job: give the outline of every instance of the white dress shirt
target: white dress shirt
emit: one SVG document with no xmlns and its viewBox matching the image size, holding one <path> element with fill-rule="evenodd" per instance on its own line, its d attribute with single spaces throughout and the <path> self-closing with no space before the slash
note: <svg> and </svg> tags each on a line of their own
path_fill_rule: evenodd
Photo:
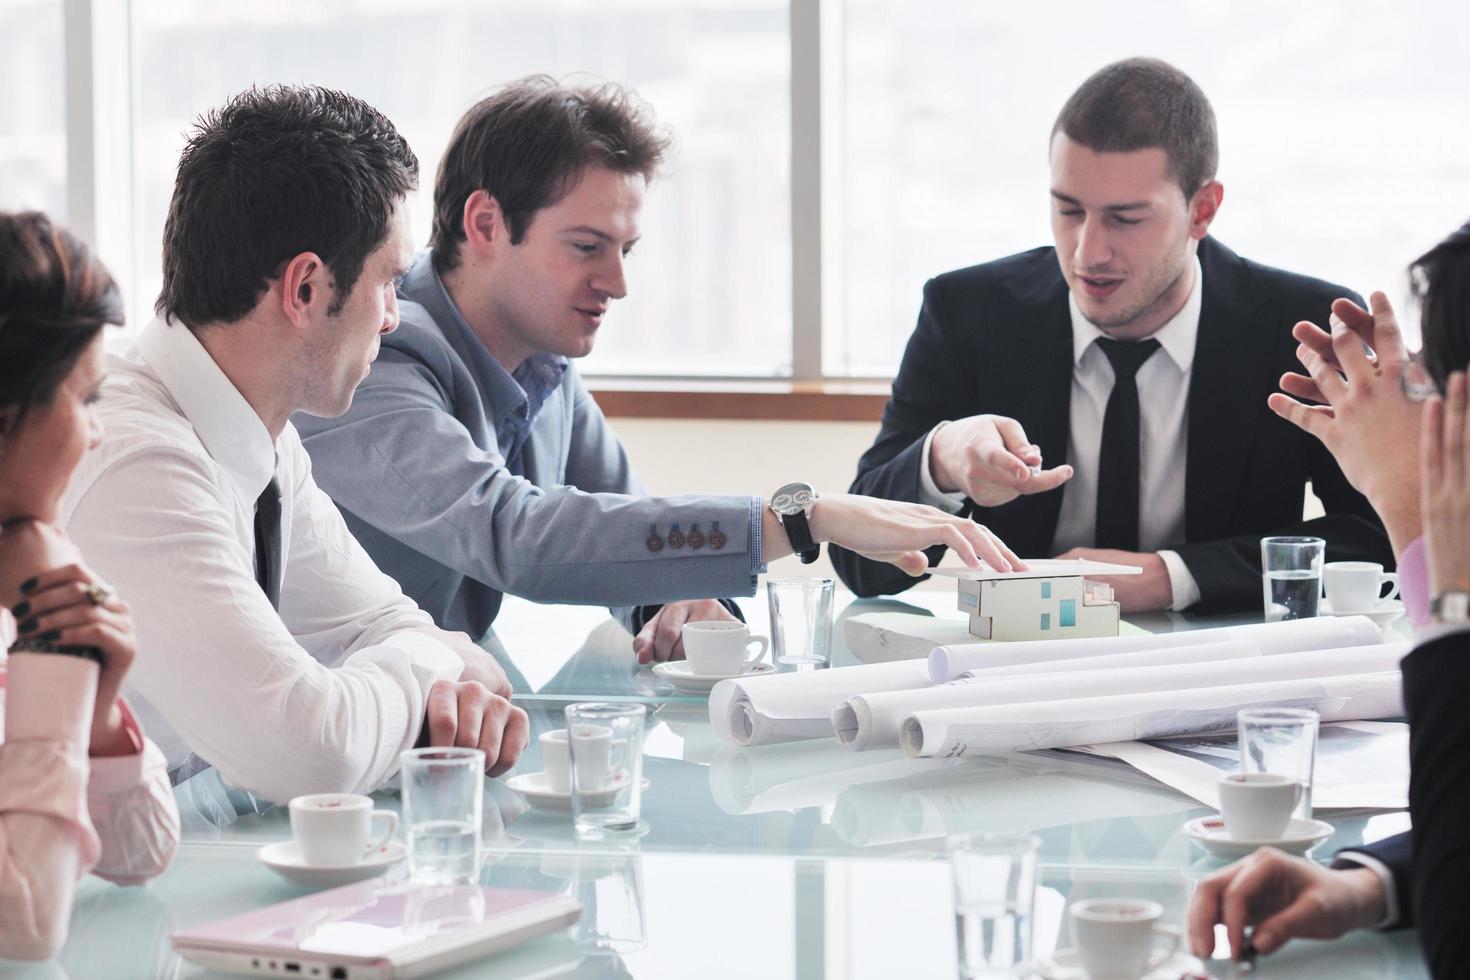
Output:
<svg viewBox="0 0 1470 980">
<path fill-rule="evenodd" d="M 1176 551 L 1161 550 L 1165 544 L 1184 542 L 1188 409 L 1188 394 L 1202 303 L 1202 272 L 1196 258 L 1193 288 L 1182 309 L 1150 337 L 1159 341 L 1161 348 L 1141 366 L 1136 376 L 1140 407 L 1140 502 L 1139 551 L 1159 553 L 1169 573 L 1172 595 L 1171 609 L 1183 610 L 1200 599 L 1199 586 Z M 1094 547 L 1100 443 L 1107 403 L 1115 379 L 1111 363 L 1094 341 L 1106 335 L 1086 318 L 1069 292 L 1074 362 L 1070 408 L 1070 434 L 1066 460 L 1073 468 L 1073 476 L 1065 483 L 1052 554 L 1059 554 L 1076 547 Z M 955 514 L 963 503 L 963 493 L 943 494 L 934 483 L 928 464 L 934 427 L 922 447 L 920 501 Z"/>
<path fill-rule="evenodd" d="M 303 792 L 374 790 L 397 772 L 399 754 L 418 738 L 431 685 L 461 676 L 463 659 L 427 632 L 432 622 L 377 568 L 351 535 L 332 502 L 312 481 L 309 458 L 289 423 L 274 444 L 259 417 L 186 326 L 154 320 L 124 357 L 111 359 L 99 411 L 106 434 L 100 447 L 86 455 L 63 501 L 62 522 L 89 562 L 132 605 L 139 651 L 128 677 L 130 698 L 177 778 L 210 763 L 234 786 L 281 803 Z M 282 575 L 279 613 L 271 606 L 254 575 L 254 512 L 256 500 L 274 473 L 280 484 Z"/>
</svg>

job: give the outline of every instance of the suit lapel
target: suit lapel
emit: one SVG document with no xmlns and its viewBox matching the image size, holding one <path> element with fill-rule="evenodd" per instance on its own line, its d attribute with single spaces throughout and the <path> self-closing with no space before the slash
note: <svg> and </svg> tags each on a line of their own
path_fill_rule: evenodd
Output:
<svg viewBox="0 0 1470 980">
<path fill-rule="evenodd" d="M 1186 537 L 1192 541 L 1226 538 L 1249 451 L 1264 414 L 1265 399 L 1277 386 L 1277 350 L 1283 328 L 1264 310 L 1268 294 L 1247 266 L 1229 249 L 1208 237 L 1201 242 L 1199 254 L 1203 280 L 1202 308 L 1190 385 L 1186 485 Z"/>
<path fill-rule="evenodd" d="M 1005 340 L 1004 355 L 994 361 L 994 373 L 986 380 L 1004 395 L 1001 411 L 1023 422 L 1028 438 L 1042 450 L 1046 469 L 1066 463 L 1069 448 L 1072 377 L 1072 331 L 1065 283 L 1053 264 L 1047 281 L 1034 284 L 1033 304 L 1038 314 L 1029 325 L 998 331 Z M 1050 554 L 1063 493 L 1059 489 L 1042 494 L 1024 495 L 1005 506 L 1019 534 L 1013 546 L 1030 556 Z"/>
</svg>

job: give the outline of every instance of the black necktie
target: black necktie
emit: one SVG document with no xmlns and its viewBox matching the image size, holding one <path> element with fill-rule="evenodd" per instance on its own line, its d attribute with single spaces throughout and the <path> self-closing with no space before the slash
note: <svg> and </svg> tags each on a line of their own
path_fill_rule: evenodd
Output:
<svg viewBox="0 0 1470 980">
<path fill-rule="evenodd" d="M 279 608 L 281 569 L 281 492 L 277 479 L 273 477 L 257 499 L 254 525 L 256 553 L 256 579 L 273 607 Z"/>
<path fill-rule="evenodd" d="M 1140 412 L 1136 376 L 1138 370 L 1161 345 L 1156 339 L 1129 342 L 1100 338 L 1096 341 L 1111 362 L 1115 375 L 1115 382 L 1106 406 L 1099 459 L 1095 547 L 1137 551 L 1139 547 Z"/>
</svg>

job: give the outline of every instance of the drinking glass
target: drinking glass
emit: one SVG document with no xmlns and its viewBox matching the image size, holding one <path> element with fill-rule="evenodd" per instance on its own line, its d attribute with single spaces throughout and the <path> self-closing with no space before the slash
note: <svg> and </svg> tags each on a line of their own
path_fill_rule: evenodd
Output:
<svg viewBox="0 0 1470 980">
<path fill-rule="evenodd" d="M 959 973 L 964 978 L 1029 976 L 1033 959 L 1033 919 L 1040 839 L 1030 834 L 981 834 L 950 837 L 948 847 L 954 882 L 954 908 Z"/>
<path fill-rule="evenodd" d="M 571 755 L 572 812 L 578 836 L 594 838 L 634 834 L 640 829 L 642 765 L 642 748 L 646 711 L 642 704 L 602 703 L 583 703 L 569 706 L 565 710 Z"/>
<path fill-rule="evenodd" d="M 775 663 L 800 666 L 819 666 L 829 661 L 833 616 L 834 581 L 828 578 L 769 579 L 767 584 L 773 656 Z"/>
<path fill-rule="evenodd" d="M 1321 579 L 1325 540 L 1317 537 L 1268 537 L 1261 540 L 1264 609 L 1266 622 L 1317 617 L 1321 591 Z"/>
<path fill-rule="evenodd" d="M 483 751 L 469 748 L 435 747 L 408 750 L 401 754 L 402 815 L 407 834 L 409 876 L 416 881 L 439 884 L 471 883 L 478 874 L 485 761 Z"/>
<path fill-rule="evenodd" d="M 1293 708 L 1252 708 L 1239 711 L 1237 717 L 1241 767 L 1242 773 L 1269 773 L 1289 776 L 1298 780 L 1303 787 L 1301 797 L 1292 815 L 1294 819 L 1312 819 L 1311 794 L 1315 753 L 1319 727 L 1319 713 L 1313 709 Z"/>
</svg>

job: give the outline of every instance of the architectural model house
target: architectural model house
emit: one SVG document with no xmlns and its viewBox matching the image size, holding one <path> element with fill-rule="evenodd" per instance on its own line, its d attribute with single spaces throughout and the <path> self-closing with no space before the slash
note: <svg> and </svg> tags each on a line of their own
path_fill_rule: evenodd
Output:
<svg viewBox="0 0 1470 980">
<path fill-rule="evenodd" d="M 1118 636 L 1121 611 L 1110 586 L 1086 577 L 1141 574 L 1141 568 L 1076 560 L 1028 560 L 1029 570 L 1024 572 L 936 568 L 933 573 L 957 578 L 959 609 L 969 615 L 969 632 L 978 638 L 1003 641 Z"/>
</svg>

